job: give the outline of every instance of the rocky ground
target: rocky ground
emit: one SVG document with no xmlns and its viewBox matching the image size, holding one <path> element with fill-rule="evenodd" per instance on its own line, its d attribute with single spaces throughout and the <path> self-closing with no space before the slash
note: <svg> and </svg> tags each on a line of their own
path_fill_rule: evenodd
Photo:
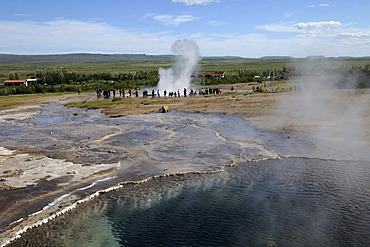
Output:
<svg viewBox="0 0 370 247">
<path fill-rule="evenodd" d="M 141 114 L 157 111 L 163 106 L 167 106 L 172 110 L 205 113 L 223 113 L 242 117 L 251 122 L 253 126 L 271 131 L 296 132 L 310 133 L 315 140 L 325 139 L 325 143 L 320 146 L 324 148 L 333 145 L 346 147 L 347 143 L 363 160 L 368 158 L 367 151 L 370 145 L 370 90 L 329 90 L 324 94 L 314 93 L 308 94 L 304 92 L 288 90 L 281 92 L 275 88 L 270 88 L 268 93 L 247 93 L 248 88 L 243 85 L 234 85 L 236 92 L 229 92 L 218 95 L 213 95 L 173 98 L 127 98 L 113 102 L 109 99 L 96 99 L 95 93 L 71 94 L 42 97 L 27 100 L 24 104 L 16 107 L 8 107 L 0 112 L 0 123 L 29 118 L 40 111 L 39 105 L 57 102 L 64 104 L 70 103 L 75 106 L 88 108 L 101 109 L 107 116 L 114 117 Z M 8 227 L 8 223 L 19 220 L 19 215 L 27 216 L 39 210 L 41 205 L 45 205 L 50 199 L 84 184 L 96 180 L 106 178 L 117 169 L 117 164 L 94 166 L 87 166 L 83 164 L 45 156 L 41 153 L 30 153 L 25 150 L 10 150 L 0 146 L 0 205 L 2 209 L 0 213 L 0 238 L 6 239 L 33 222 L 43 219 L 45 213 L 28 220 L 24 219 Z M 50 206 L 51 212 L 56 211 L 63 202 Z M 225 91 L 230 87 L 224 86 Z"/>
</svg>

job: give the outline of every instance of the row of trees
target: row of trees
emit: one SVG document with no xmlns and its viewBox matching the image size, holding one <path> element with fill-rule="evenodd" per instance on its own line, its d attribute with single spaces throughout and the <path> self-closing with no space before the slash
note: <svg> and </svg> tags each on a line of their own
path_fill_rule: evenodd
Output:
<svg viewBox="0 0 370 247">
<path fill-rule="evenodd" d="M 338 87 L 345 88 L 366 88 L 370 87 L 370 65 L 369 64 L 365 65 L 342 66 L 338 67 L 309 67 L 311 66 L 298 68 L 292 67 L 288 68 L 284 68 L 282 73 L 280 74 L 282 78 L 286 79 L 295 78 L 306 78 L 321 77 L 336 83 Z"/>
<path fill-rule="evenodd" d="M 4 86 L 0 87 L 0 95 L 25 94 L 55 92 L 75 92 L 80 88 L 84 91 L 93 91 L 97 89 L 109 90 L 116 89 L 124 89 L 148 87 L 154 87 L 158 82 L 158 71 L 150 70 L 152 71 L 142 71 L 119 73 L 109 73 L 105 72 L 97 73 L 80 73 L 69 71 L 63 67 L 47 67 L 49 68 L 37 69 L 33 78 L 37 78 L 37 85 L 24 86 L 18 87 L 6 87 Z M 9 79 L 20 79 L 16 72 L 9 74 Z"/>
<path fill-rule="evenodd" d="M 80 73 L 69 71 L 63 67 L 52 67 L 36 70 L 35 76 L 38 80 L 38 84 L 25 87 L 0 87 L 0 95 L 37 93 L 56 92 L 71 92 L 76 91 L 80 88 L 85 91 L 93 91 L 97 89 L 107 90 L 118 89 L 127 89 L 153 87 L 157 85 L 159 78 L 158 71 L 156 70 L 116 73 L 101 72 L 86 74 L 88 73 Z M 265 80 L 271 80 L 288 79 L 296 77 L 329 74 L 334 74 L 338 76 L 338 84 L 348 87 L 370 87 L 370 64 L 362 66 L 350 66 L 331 69 L 316 68 L 304 69 L 305 68 L 284 67 L 280 69 L 273 69 L 269 68 L 263 69 L 259 69 L 231 70 L 226 72 L 224 78 L 216 78 L 212 77 L 206 78 L 194 78 L 194 83 L 201 85 L 230 84 L 234 83 L 257 82 L 261 82 Z M 10 73 L 9 79 L 19 79 L 18 73 Z"/>
<path fill-rule="evenodd" d="M 58 86 L 40 85 L 32 85 L 30 86 L 24 86 L 4 87 L 0 88 L 0 96 L 8 95 L 21 94 L 26 94 L 45 93 L 68 92 L 77 92 L 78 89 L 81 88 L 79 85 L 62 85 Z M 86 91 L 91 90 L 91 88 L 83 85 L 82 90 Z"/>
<path fill-rule="evenodd" d="M 71 72 L 62 67 L 58 68 L 48 68 L 40 69 L 36 70 L 36 76 L 38 80 L 41 84 L 66 84 L 85 83 L 100 81 L 133 81 L 142 80 L 147 81 L 149 80 L 158 81 L 158 71 L 141 71 L 121 73 L 109 73 L 105 72 L 97 73 L 83 73 Z"/>
</svg>

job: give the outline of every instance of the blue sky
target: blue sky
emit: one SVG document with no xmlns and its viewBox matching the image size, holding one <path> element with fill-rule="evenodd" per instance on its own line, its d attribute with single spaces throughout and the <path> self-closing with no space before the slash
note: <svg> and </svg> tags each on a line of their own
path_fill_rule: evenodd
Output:
<svg viewBox="0 0 370 247">
<path fill-rule="evenodd" d="M 196 41 L 202 56 L 240 56 L 245 57 L 284 56 L 305 57 L 310 55 L 339 56 L 370 56 L 370 2 L 366 0 L 332 0 L 328 1 L 302 0 L 103 0 L 1 0 L 0 31 L 1 35 L 0 46 L 0 53 L 13 54 L 53 54 L 82 52 L 97 53 L 171 54 L 171 46 L 178 39 L 190 39 Z"/>
</svg>

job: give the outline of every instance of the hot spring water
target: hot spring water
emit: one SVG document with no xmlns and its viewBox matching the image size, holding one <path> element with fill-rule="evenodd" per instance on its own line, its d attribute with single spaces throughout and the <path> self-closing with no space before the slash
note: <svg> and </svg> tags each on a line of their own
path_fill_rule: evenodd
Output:
<svg viewBox="0 0 370 247">
<path fill-rule="evenodd" d="M 36 239 L 51 246 L 233 246 L 365 246 L 370 240 L 368 233 L 370 219 L 369 188 L 368 175 L 370 174 L 369 163 L 297 158 L 282 159 L 245 163 L 232 167 L 227 167 L 224 171 L 211 174 L 191 174 L 157 178 L 144 183 L 127 185 L 117 191 L 105 194 L 99 198 L 82 205 L 72 212 L 36 229 L 24 238 L 32 242 Z"/>
<path fill-rule="evenodd" d="M 39 143 L 33 148 L 53 152 L 54 140 L 58 139 L 63 147 L 72 151 L 84 143 L 84 152 L 74 158 L 97 164 L 102 161 L 121 162 L 122 167 L 112 178 L 99 186 L 93 186 L 84 193 L 92 193 L 96 190 L 137 177 L 154 177 L 139 183 L 127 183 L 118 190 L 103 194 L 46 224 L 27 232 L 12 244 L 33 244 L 55 246 L 233 246 L 326 246 L 330 245 L 353 246 L 364 246 L 370 243 L 368 231 L 370 227 L 370 162 L 343 153 L 343 157 L 333 158 L 339 152 L 318 149 L 306 136 L 255 130 L 244 119 L 220 114 L 190 114 L 178 112 L 131 117 L 108 119 L 96 111 L 84 111 L 80 109 L 68 109 L 58 105 L 44 106 L 47 110 L 31 119 L 21 120 L 11 124 L 2 123 L 2 143 L 9 145 L 25 145 L 31 143 Z M 94 139 L 102 140 L 98 144 L 84 142 Z M 101 156 L 101 149 L 115 150 Z M 84 126 L 84 131 L 75 131 L 76 126 Z M 38 129 L 38 135 L 31 134 L 29 130 Z M 78 118 L 72 116 L 77 111 L 79 116 L 87 116 Z M 47 136 L 53 130 L 53 140 Z M 6 133 L 14 133 L 6 138 Z"/>
</svg>

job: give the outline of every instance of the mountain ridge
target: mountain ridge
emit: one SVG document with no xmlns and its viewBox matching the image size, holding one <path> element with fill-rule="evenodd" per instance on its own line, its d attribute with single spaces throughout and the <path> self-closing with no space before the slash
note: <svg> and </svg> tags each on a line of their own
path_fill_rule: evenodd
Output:
<svg viewBox="0 0 370 247">
<path fill-rule="evenodd" d="M 64 54 L 51 54 L 39 55 L 5 54 L 0 54 L 0 63 L 5 64 L 52 64 L 75 63 L 90 63 L 113 62 L 134 62 L 167 61 L 172 61 L 175 56 L 173 55 L 158 55 L 136 54 L 115 54 L 93 53 L 68 53 Z M 363 59 L 370 59 L 370 56 L 358 57 L 335 57 L 313 56 L 309 56 L 305 58 L 296 58 L 289 56 L 266 56 L 259 58 L 247 58 L 236 56 L 208 56 L 201 59 L 206 60 L 255 60 L 262 60 L 260 61 L 269 60 L 301 60 L 307 59 L 312 60 L 317 59 L 340 60 Z"/>
</svg>

